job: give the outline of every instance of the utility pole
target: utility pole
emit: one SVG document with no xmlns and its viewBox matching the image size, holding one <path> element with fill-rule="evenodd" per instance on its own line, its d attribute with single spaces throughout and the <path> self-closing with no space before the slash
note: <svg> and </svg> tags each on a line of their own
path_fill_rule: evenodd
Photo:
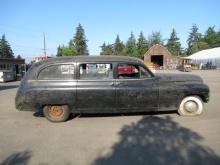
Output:
<svg viewBox="0 0 220 165">
<path fill-rule="evenodd" d="M 44 41 L 44 50 L 43 48 L 44 52 L 44 56 L 46 57 L 46 44 L 45 37 L 45 33 L 43 33 Z"/>
</svg>

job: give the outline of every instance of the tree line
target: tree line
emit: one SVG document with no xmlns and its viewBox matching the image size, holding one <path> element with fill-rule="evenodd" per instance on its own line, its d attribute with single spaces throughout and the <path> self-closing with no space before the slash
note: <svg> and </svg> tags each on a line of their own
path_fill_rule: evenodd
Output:
<svg viewBox="0 0 220 165">
<path fill-rule="evenodd" d="M 108 43 L 104 42 L 100 47 L 101 47 L 100 55 L 123 55 L 134 56 L 139 58 L 143 58 L 143 56 L 149 48 L 155 44 L 160 44 L 167 48 L 174 56 L 185 56 L 190 55 L 198 51 L 202 50 L 216 47 L 220 47 L 220 30 L 218 31 L 215 30 L 215 26 L 211 26 L 207 28 L 207 29 L 203 34 L 199 32 L 199 28 L 195 24 L 191 27 L 187 41 L 187 48 L 184 49 L 181 44 L 180 39 L 177 34 L 176 30 L 173 28 L 169 37 L 167 40 L 164 40 L 161 33 L 158 31 L 152 32 L 147 39 L 141 31 L 136 40 L 135 35 L 134 35 L 132 31 L 126 42 L 123 42 L 118 34 L 114 42 L 115 43 Z M 76 33 L 69 42 L 67 46 L 62 45 L 62 46 L 59 45 L 57 49 L 57 56 L 64 56 L 85 55 L 89 55 L 89 52 L 87 44 L 88 40 L 86 38 L 85 32 L 83 27 L 80 23 L 76 28 Z M 14 58 L 14 54 L 9 43 L 6 38 L 4 34 L 0 39 L 0 58 Z M 19 54 L 17 58 L 22 58 Z"/>
<path fill-rule="evenodd" d="M 211 26 L 206 30 L 204 34 L 198 32 L 198 27 L 194 24 L 192 27 L 187 40 L 188 48 L 186 50 L 186 54 L 189 55 L 201 50 L 218 47 L 220 47 L 220 30 L 218 31 L 215 30 L 215 26 Z"/>
<path fill-rule="evenodd" d="M 123 42 L 118 34 L 116 37 L 114 43 L 108 43 L 104 42 L 100 47 L 101 48 L 100 55 L 123 55 L 134 56 L 142 59 L 144 55 L 148 49 L 152 46 L 156 44 L 160 44 L 167 48 L 174 56 L 185 56 L 190 55 L 198 51 L 210 48 L 219 47 L 220 45 L 220 31 L 215 31 L 215 26 L 211 26 L 206 30 L 204 34 L 200 33 L 198 28 L 196 24 L 193 24 L 190 30 L 189 35 L 187 41 L 187 48 L 184 49 L 181 44 L 180 39 L 175 29 L 173 28 L 168 39 L 164 40 L 161 33 L 158 31 L 152 32 L 152 34 L 148 36 L 148 38 L 145 37 L 142 30 L 136 39 L 132 31 L 126 42 Z M 85 32 L 81 24 L 80 23 L 76 29 L 76 32 L 72 39 L 68 42 L 70 43 L 66 46 L 59 46 L 57 50 L 57 56 L 62 56 L 83 55 L 87 55 L 89 54 Z"/>
<path fill-rule="evenodd" d="M 136 41 L 134 34 L 131 32 L 130 36 L 126 42 L 125 43 L 121 41 L 119 35 L 117 35 L 114 43 L 106 44 L 105 41 L 101 47 L 101 50 L 100 55 L 124 55 L 135 56 L 141 58 L 143 58 L 144 54 L 150 47 L 156 44 L 160 44 L 167 48 L 171 53 L 172 55 L 177 56 L 185 56 L 190 55 L 201 50 L 207 49 L 210 48 L 219 47 L 220 45 L 220 31 L 215 31 L 215 26 L 211 26 L 206 30 L 204 34 L 198 32 L 198 27 L 194 24 L 190 30 L 189 35 L 187 41 L 187 47 L 185 50 L 182 46 L 179 38 L 175 29 L 173 28 L 169 37 L 165 43 L 165 41 L 162 37 L 161 33 L 159 32 L 152 32 L 152 33 L 148 38 L 148 40 L 143 34 L 141 31 Z"/>
</svg>

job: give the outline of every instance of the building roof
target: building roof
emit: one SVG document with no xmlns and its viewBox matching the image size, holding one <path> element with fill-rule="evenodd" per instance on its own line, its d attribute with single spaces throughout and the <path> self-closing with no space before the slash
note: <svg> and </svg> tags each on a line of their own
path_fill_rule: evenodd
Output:
<svg viewBox="0 0 220 165">
<path fill-rule="evenodd" d="M 213 59 L 220 58 L 220 47 L 215 48 L 209 49 L 208 49 L 197 52 L 187 57 L 193 60 L 197 60 L 198 58 L 198 60 L 207 59 Z"/>
<path fill-rule="evenodd" d="M 21 59 L 11 58 L 0 58 L 0 63 L 3 64 L 25 64 L 25 59 Z"/>
<path fill-rule="evenodd" d="M 156 44 L 151 47 L 149 49 L 145 54 L 145 56 L 150 55 L 161 55 L 166 54 L 170 56 L 172 56 L 172 55 L 167 49 L 167 48 L 160 44 Z"/>
<path fill-rule="evenodd" d="M 53 58 L 49 56 L 47 56 L 41 55 L 43 56 L 38 56 L 33 58 L 32 62 L 36 63 L 37 62 L 45 60 L 49 58 Z"/>
</svg>

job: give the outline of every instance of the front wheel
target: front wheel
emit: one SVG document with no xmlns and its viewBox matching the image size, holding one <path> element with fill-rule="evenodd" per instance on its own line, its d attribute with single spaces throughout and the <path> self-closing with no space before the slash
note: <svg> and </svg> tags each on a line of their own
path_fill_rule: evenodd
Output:
<svg viewBox="0 0 220 165">
<path fill-rule="evenodd" d="M 187 96 L 189 97 L 185 97 L 182 101 L 179 107 L 178 111 L 179 115 L 184 116 L 193 116 L 200 115 L 203 111 L 204 107 L 203 106 L 203 101 L 197 96 Z"/>
<path fill-rule="evenodd" d="M 67 105 L 46 105 L 45 107 L 44 105 L 43 111 L 44 115 L 49 121 L 54 122 L 62 122 L 66 121 L 69 117 L 70 115 L 70 111 Z"/>
</svg>

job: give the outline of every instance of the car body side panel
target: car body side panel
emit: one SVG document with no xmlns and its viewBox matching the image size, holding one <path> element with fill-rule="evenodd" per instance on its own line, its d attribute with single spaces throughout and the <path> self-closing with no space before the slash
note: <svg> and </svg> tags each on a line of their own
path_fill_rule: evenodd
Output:
<svg viewBox="0 0 220 165">
<path fill-rule="evenodd" d="M 77 85 L 77 98 L 76 103 L 77 101 L 76 107 L 77 111 L 89 113 L 96 113 L 113 112 L 115 111 L 116 107 L 115 102 L 116 104 L 115 90 L 114 83 L 114 79 L 111 79 L 107 80 L 78 80 Z"/>
<path fill-rule="evenodd" d="M 183 95 L 184 87 L 185 86 L 180 86 L 176 83 L 175 82 L 171 82 L 167 81 L 168 82 L 160 82 L 159 89 L 159 110 L 174 110 L 178 109 L 179 103 L 180 98 L 182 98 L 184 94 Z"/>
<path fill-rule="evenodd" d="M 209 90 L 208 86 L 203 83 L 199 82 L 181 81 L 183 82 L 167 81 L 168 82 L 163 81 L 159 86 L 159 110 L 176 110 L 178 109 L 181 102 L 184 97 L 195 95 L 195 96 L 199 96 L 203 101 L 204 102 L 208 102 L 209 98 Z"/>
<path fill-rule="evenodd" d="M 66 81 L 68 80 L 62 81 L 63 80 L 55 81 L 57 80 L 49 81 L 42 81 L 35 80 L 37 81 L 31 81 L 29 84 L 27 90 L 26 88 L 26 93 L 25 98 L 26 102 L 30 103 L 36 106 L 41 107 L 45 105 L 69 105 L 71 109 L 75 109 L 76 101 L 76 82 L 75 80 L 71 81 Z"/>
<path fill-rule="evenodd" d="M 148 111 L 157 110 L 158 108 L 158 84 L 156 79 L 154 78 L 148 78 L 144 79 L 135 79 L 131 80 L 127 79 L 128 80 L 118 79 L 116 81 L 116 91 L 117 105 L 118 111 L 125 111 L 129 110 L 129 112 L 135 112 Z"/>
<path fill-rule="evenodd" d="M 178 82 L 178 87 L 183 86 L 183 89 L 185 89 L 179 92 L 182 92 L 182 95 L 187 96 L 195 95 L 200 97 L 203 101 L 204 102 L 208 102 L 209 100 L 209 88 L 206 84 L 198 82 L 192 82 L 189 81 L 185 82 Z"/>
</svg>

